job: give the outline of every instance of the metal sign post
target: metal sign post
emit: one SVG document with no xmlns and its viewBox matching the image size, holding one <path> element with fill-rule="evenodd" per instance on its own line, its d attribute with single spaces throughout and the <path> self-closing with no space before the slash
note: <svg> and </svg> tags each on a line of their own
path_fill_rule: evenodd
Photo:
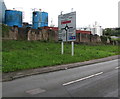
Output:
<svg viewBox="0 0 120 99">
<path fill-rule="evenodd" d="M 64 50 L 63 52 L 64 49 L 63 46 L 63 42 L 72 41 L 72 56 L 74 55 L 74 42 L 73 41 L 77 40 L 76 39 L 76 12 L 70 12 L 72 13 L 62 14 L 58 16 L 58 20 L 59 34 L 59 40 L 62 41 L 61 44 L 61 52 L 63 55 Z"/>
<path fill-rule="evenodd" d="M 72 56 L 74 56 L 74 42 L 72 40 L 71 44 L 72 42 L 71 46 L 72 44 Z"/>
<path fill-rule="evenodd" d="M 61 54 L 65 53 L 64 52 L 64 44 L 62 40 L 61 45 Z"/>
</svg>

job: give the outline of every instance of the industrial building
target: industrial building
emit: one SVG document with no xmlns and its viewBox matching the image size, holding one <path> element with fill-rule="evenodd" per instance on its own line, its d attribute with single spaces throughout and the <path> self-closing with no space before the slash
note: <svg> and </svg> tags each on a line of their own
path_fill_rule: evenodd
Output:
<svg viewBox="0 0 120 99">
<path fill-rule="evenodd" d="M 24 27 L 26 26 L 27 28 L 27 26 L 32 28 L 35 29 L 39 29 L 37 28 L 48 26 L 48 13 L 46 12 L 37 11 L 33 11 L 32 15 L 33 13 L 32 18 L 32 25 L 27 24 L 29 25 L 27 25 L 23 23 L 23 15 L 22 11 L 20 11 L 13 9 L 15 10 L 5 10 L 5 22 L 4 23 L 9 26 L 13 26 Z"/>
<path fill-rule="evenodd" d="M 102 36 L 103 34 L 103 30 L 101 26 L 97 24 L 99 23 L 95 22 L 96 23 L 92 26 L 84 27 L 85 28 L 80 28 L 80 30 L 85 31 L 91 31 L 91 34 L 94 35 Z"/>
<path fill-rule="evenodd" d="M 103 35 L 103 31 L 102 27 L 97 24 L 97 22 L 95 22 L 95 26 L 94 24 L 92 28 L 91 26 L 91 34 L 101 36 Z"/>
<path fill-rule="evenodd" d="M 22 11 L 14 10 L 16 9 L 11 10 L 7 10 L 7 9 L 4 2 L 2 1 L 4 0 L 0 1 L 0 3 L 2 6 L 2 7 L 0 11 L 3 11 L 1 12 L 0 12 L 2 16 L 0 16 L 0 20 L 1 18 L 0 22 L 2 22 L 6 24 L 7 25 L 12 27 L 13 26 L 24 27 L 22 28 L 27 27 L 29 27 L 34 29 L 38 29 L 42 27 L 42 28 L 47 29 L 45 28 L 49 29 L 47 28 L 54 30 L 58 30 L 58 27 L 53 27 L 55 26 L 48 27 L 48 13 L 46 12 L 42 12 L 41 10 L 37 11 L 34 10 L 32 13 L 32 24 L 27 23 L 23 22 L 23 13 Z M 103 30 L 101 26 L 100 27 L 96 21 L 95 24 L 92 26 L 91 26 L 84 28 L 79 29 L 78 31 L 78 28 L 76 33 L 85 34 L 91 35 L 89 34 L 101 36 L 103 35 Z M 120 6 L 120 1 L 119 4 Z"/>
<path fill-rule="evenodd" d="M 0 0 L 0 23 L 4 23 L 5 19 L 5 10 L 7 9 L 5 4 L 3 0 Z"/>
</svg>

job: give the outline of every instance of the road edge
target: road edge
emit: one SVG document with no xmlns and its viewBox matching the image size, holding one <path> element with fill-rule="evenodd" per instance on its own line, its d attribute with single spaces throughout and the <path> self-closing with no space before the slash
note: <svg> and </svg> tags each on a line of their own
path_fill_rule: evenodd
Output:
<svg viewBox="0 0 120 99">
<path fill-rule="evenodd" d="M 87 61 L 74 63 L 62 65 L 58 65 L 47 67 L 32 69 L 19 71 L 7 73 L 2 73 L 2 82 L 10 81 L 16 79 L 28 76 L 36 75 L 39 74 L 52 72 L 62 70 L 64 70 L 77 67 L 88 65 L 92 64 L 99 63 L 107 61 L 116 60 L 114 59 L 119 59 L 120 55 L 114 55 L 116 56 L 111 56 L 103 58 L 91 60 Z"/>
</svg>

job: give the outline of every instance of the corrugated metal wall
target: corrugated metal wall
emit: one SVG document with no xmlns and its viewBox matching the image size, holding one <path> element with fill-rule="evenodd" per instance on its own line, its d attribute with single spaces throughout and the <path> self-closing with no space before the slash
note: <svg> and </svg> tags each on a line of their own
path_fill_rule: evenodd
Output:
<svg viewBox="0 0 120 99">
<path fill-rule="evenodd" d="M 120 0 L 118 3 L 118 27 L 120 27 Z"/>
<path fill-rule="evenodd" d="M 5 15 L 5 10 L 7 9 L 5 4 L 3 0 L 0 0 L 0 23 L 4 23 Z"/>
</svg>

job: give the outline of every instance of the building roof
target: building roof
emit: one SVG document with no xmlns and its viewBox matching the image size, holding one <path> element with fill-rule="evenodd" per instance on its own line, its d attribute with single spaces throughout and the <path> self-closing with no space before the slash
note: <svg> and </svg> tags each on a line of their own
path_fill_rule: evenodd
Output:
<svg viewBox="0 0 120 99">
<path fill-rule="evenodd" d="M 81 30 L 76 30 L 76 33 L 87 34 L 91 34 L 91 31 Z M 58 31 L 58 27 L 44 27 L 44 29 L 49 29 L 53 30 Z"/>
</svg>

